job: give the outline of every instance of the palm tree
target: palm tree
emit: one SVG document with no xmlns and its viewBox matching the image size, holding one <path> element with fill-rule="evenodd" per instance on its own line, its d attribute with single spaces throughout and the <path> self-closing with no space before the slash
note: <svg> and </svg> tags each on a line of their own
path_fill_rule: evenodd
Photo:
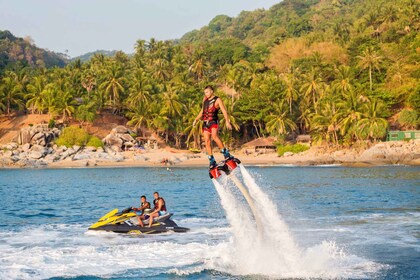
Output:
<svg viewBox="0 0 420 280">
<path fill-rule="evenodd" d="M 237 118 L 237 111 L 235 110 L 235 106 L 236 102 L 232 102 L 231 98 L 224 101 L 224 102 L 229 118 L 229 120 L 234 130 L 238 131 L 240 126 L 238 125 Z M 231 144 L 232 140 L 232 132 L 227 129 L 226 126 L 226 118 L 225 120 L 224 118 L 220 120 L 220 126 L 222 127 L 223 131 L 222 138 L 223 136 L 224 143 L 229 146 Z"/>
<path fill-rule="evenodd" d="M 336 78 L 332 83 L 332 89 L 341 93 L 342 94 L 344 94 L 353 90 L 353 76 L 351 71 L 351 67 L 342 65 L 335 69 Z"/>
<path fill-rule="evenodd" d="M 320 90 L 324 87 L 324 83 L 322 79 L 317 72 L 315 68 L 312 68 L 311 72 L 302 75 L 304 79 L 303 83 L 300 89 L 305 99 L 309 100 L 308 101 L 312 99 L 312 105 L 315 109 L 315 112 L 317 112 L 316 105 L 317 100 L 321 97 L 320 94 L 322 91 Z"/>
<path fill-rule="evenodd" d="M 27 87 L 29 92 L 29 98 L 27 102 L 26 101 L 26 106 L 32 110 L 32 114 L 33 114 L 37 111 L 39 112 L 37 113 L 42 113 L 43 109 L 43 96 L 46 85 L 46 80 L 44 76 L 35 76 L 31 82 L 29 83 Z"/>
<path fill-rule="evenodd" d="M 179 101 L 179 97 L 172 85 L 167 85 L 165 88 L 164 92 L 162 93 L 163 109 L 164 114 L 171 118 L 174 117 L 180 116 L 184 107 L 182 103 Z"/>
<path fill-rule="evenodd" d="M 126 79 L 123 72 L 121 68 L 117 67 L 117 65 L 113 63 L 106 70 L 106 78 L 104 82 L 100 85 L 100 89 L 104 90 L 105 95 L 109 96 L 109 102 L 115 112 L 116 108 L 120 105 L 120 97 L 124 92 Z"/>
<path fill-rule="evenodd" d="M 372 90 L 372 70 L 373 68 L 378 70 L 379 72 L 380 70 L 380 62 L 382 58 L 374 49 L 374 48 L 370 46 L 370 47 L 366 48 L 362 53 L 363 54 L 356 57 L 359 59 L 359 66 L 363 69 L 368 69 L 369 72 L 370 90 Z"/>
<path fill-rule="evenodd" d="M 386 134 L 387 129 L 388 127 L 388 123 L 386 119 L 379 117 L 380 113 L 384 111 L 384 107 L 383 103 L 375 99 L 363 104 L 364 113 L 363 111 L 360 119 L 357 124 L 358 130 L 358 135 L 362 138 L 370 138 L 375 141 L 379 138 L 383 138 Z"/>
<path fill-rule="evenodd" d="M 329 95 L 321 100 L 322 105 L 319 114 L 315 113 L 310 115 L 311 129 L 315 134 L 319 136 L 320 140 L 324 140 L 328 142 L 332 142 L 338 145 L 338 133 L 340 128 L 339 109 L 337 105 L 337 100 L 336 96 L 330 93 Z"/>
<path fill-rule="evenodd" d="M 138 106 L 134 107 L 134 110 L 132 111 L 127 112 L 126 116 L 130 119 L 127 123 L 127 125 L 131 125 L 135 127 L 138 131 L 139 127 L 140 129 L 144 126 L 148 127 L 149 126 L 150 126 L 151 115 L 150 108 L 148 104 L 149 103 L 139 103 Z"/>
<path fill-rule="evenodd" d="M 274 104 L 272 113 L 266 117 L 266 130 L 270 133 L 275 134 L 280 136 L 284 135 L 290 131 L 294 131 L 297 127 L 293 121 L 288 114 L 288 106 L 282 100 Z"/>
<path fill-rule="evenodd" d="M 52 110 L 55 113 L 57 113 L 62 116 L 62 120 L 63 122 L 67 121 L 68 118 L 72 116 L 75 111 L 75 108 L 76 102 L 74 98 L 71 94 L 70 92 L 62 92 L 58 90 L 57 89 L 55 103 Z"/>
<path fill-rule="evenodd" d="M 16 105 L 19 108 L 23 108 L 24 106 L 22 93 L 22 89 L 18 83 L 10 76 L 7 76 L 2 79 L 2 84 L 0 88 L 0 92 L 2 93 L 3 99 L 1 103 L 5 104 L 7 114 L 9 117 L 11 110 L 12 106 Z"/>
<path fill-rule="evenodd" d="M 340 120 L 340 131 L 343 136 L 347 135 L 350 136 L 350 139 L 353 139 L 353 137 L 357 137 L 357 123 L 362 117 L 363 108 L 362 107 L 364 102 L 367 102 L 365 97 L 354 92 L 350 92 L 343 95 L 343 100 L 340 102 L 338 104 L 340 108 L 339 116 Z"/>
<path fill-rule="evenodd" d="M 131 87 L 130 85 L 129 91 L 130 93 L 127 99 L 128 104 L 129 104 L 134 107 L 138 107 L 142 104 L 150 102 L 151 98 L 151 94 L 153 89 L 152 85 L 150 83 L 150 78 L 147 77 L 146 73 L 142 70 L 137 70 L 132 78 Z"/>
<path fill-rule="evenodd" d="M 179 100 L 179 97 L 172 85 L 167 85 L 164 90 L 162 94 L 163 107 L 162 108 L 161 114 L 167 118 L 165 119 L 169 122 L 168 123 L 166 127 L 166 141 L 168 144 L 169 138 L 169 129 L 172 123 L 173 124 L 174 124 L 176 119 L 181 116 L 182 112 L 183 112 L 184 106 Z"/>
<path fill-rule="evenodd" d="M 193 139 L 193 148 L 198 150 L 201 146 L 201 135 L 203 122 L 200 121 L 193 125 L 193 121 L 200 111 L 201 107 L 199 103 L 189 102 L 187 105 L 186 111 L 188 112 L 187 119 L 186 117 L 187 126 L 184 131 L 184 133 L 188 133 L 186 143 L 188 148 L 189 147 L 191 138 Z"/>
<path fill-rule="evenodd" d="M 280 77 L 281 81 L 283 82 L 285 86 L 284 95 L 289 105 L 290 115 L 292 115 L 292 107 L 293 101 L 297 100 L 298 96 L 298 92 L 296 88 L 296 84 L 295 77 L 293 73 L 284 73 L 286 74 L 281 74 Z"/>
<path fill-rule="evenodd" d="M 206 75 L 208 70 L 210 67 L 209 63 L 205 60 L 205 56 L 203 51 L 201 50 L 196 50 L 193 56 L 193 60 L 191 66 L 190 64 L 189 70 L 194 76 L 198 81 L 202 80 L 205 75 Z"/>
</svg>

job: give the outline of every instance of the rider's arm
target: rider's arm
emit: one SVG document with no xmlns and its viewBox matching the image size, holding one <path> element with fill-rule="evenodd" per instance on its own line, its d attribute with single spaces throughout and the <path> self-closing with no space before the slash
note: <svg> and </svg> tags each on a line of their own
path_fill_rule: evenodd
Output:
<svg viewBox="0 0 420 280">
<path fill-rule="evenodd" d="M 157 209 L 156 209 L 151 213 L 150 214 L 150 215 L 155 213 L 159 213 L 157 212 L 161 211 L 161 209 L 163 205 L 161 198 L 160 200 L 159 198 L 158 205 Z"/>
<path fill-rule="evenodd" d="M 198 115 L 195 119 L 193 123 L 194 126 L 196 122 L 200 119 L 201 119 L 203 111 L 203 109 L 201 109 Z"/>
</svg>

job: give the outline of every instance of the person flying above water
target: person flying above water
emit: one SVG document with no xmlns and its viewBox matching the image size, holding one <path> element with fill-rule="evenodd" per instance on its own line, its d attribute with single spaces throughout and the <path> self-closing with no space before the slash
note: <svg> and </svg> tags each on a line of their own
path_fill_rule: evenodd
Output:
<svg viewBox="0 0 420 280">
<path fill-rule="evenodd" d="M 149 214 L 149 227 L 151 227 L 153 223 L 153 218 L 161 216 L 166 214 L 167 208 L 166 210 L 166 205 L 165 200 L 161 197 L 160 197 L 158 192 L 154 192 L 154 207 L 153 211 Z"/>
<path fill-rule="evenodd" d="M 132 210 L 136 212 L 137 212 L 141 211 L 141 215 L 137 215 L 137 218 L 140 226 L 143 227 L 144 227 L 143 220 L 145 220 L 150 217 L 148 216 L 150 215 L 146 215 L 146 211 L 147 212 L 151 210 L 151 206 L 149 202 L 147 200 L 145 195 L 141 196 L 141 203 L 139 208 L 136 208 L 132 207 Z"/>
<path fill-rule="evenodd" d="M 225 159 L 232 158 L 227 148 L 223 144 L 218 135 L 219 122 L 218 115 L 220 109 L 224 116 L 226 122 L 226 126 L 230 131 L 232 128 L 227 111 L 222 100 L 218 96 L 214 95 L 214 90 L 212 86 L 209 85 L 205 87 L 204 92 L 203 106 L 202 109 L 194 121 L 192 126 L 194 126 L 200 118 L 203 122 L 203 134 L 209 161 L 210 162 L 209 167 L 211 169 L 217 166 L 217 164 L 212 152 L 211 139 L 214 140 L 220 149 Z"/>
</svg>

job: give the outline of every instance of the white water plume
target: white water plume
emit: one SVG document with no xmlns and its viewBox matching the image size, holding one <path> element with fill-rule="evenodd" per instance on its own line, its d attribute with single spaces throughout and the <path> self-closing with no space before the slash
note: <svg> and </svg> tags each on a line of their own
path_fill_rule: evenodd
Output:
<svg viewBox="0 0 420 280">
<path fill-rule="evenodd" d="M 228 184 L 226 180 L 222 180 L 220 184 L 217 180 L 213 179 L 214 184 L 219 195 L 228 220 L 232 227 L 233 235 L 232 247 L 229 258 L 222 258 L 213 264 L 215 269 L 238 275 L 260 275 L 283 278 L 345 278 L 349 277 L 356 278 L 363 278 L 376 272 L 380 269 L 381 265 L 368 261 L 353 255 L 348 255 L 344 252 L 333 242 L 324 241 L 320 244 L 307 249 L 299 248 L 291 232 L 279 213 L 276 206 L 262 190 L 244 167 L 240 164 L 240 170 L 245 184 L 253 200 L 255 208 L 263 222 L 262 230 L 263 234 L 259 236 L 255 221 L 252 217 L 250 207 L 246 207 L 243 199 L 238 199 L 230 188 L 234 187 Z M 234 172 L 231 176 L 236 176 Z"/>
</svg>

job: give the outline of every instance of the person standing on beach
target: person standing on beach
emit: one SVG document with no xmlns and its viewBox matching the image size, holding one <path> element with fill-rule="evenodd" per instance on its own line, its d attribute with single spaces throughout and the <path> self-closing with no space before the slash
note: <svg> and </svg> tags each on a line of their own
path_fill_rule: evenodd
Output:
<svg viewBox="0 0 420 280">
<path fill-rule="evenodd" d="M 210 163 L 209 165 L 210 169 L 216 167 L 217 165 L 212 151 L 211 140 L 215 141 L 225 158 L 226 159 L 231 157 L 231 156 L 228 150 L 223 144 L 218 135 L 219 122 L 218 117 L 218 113 L 220 109 L 224 116 L 226 122 L 226 126 L 230 131 L 232 128 L 227 111 L 222 101 L 218 96 L 214 95 L 214 90 L 212 86 L 209 85 L 204 88 L 204 96 L 202 109 L 194 121 L 192 126 L 194 126 L 200 118 L 203 122 L 203 134 L 209 161 Z"/>
</svg>

